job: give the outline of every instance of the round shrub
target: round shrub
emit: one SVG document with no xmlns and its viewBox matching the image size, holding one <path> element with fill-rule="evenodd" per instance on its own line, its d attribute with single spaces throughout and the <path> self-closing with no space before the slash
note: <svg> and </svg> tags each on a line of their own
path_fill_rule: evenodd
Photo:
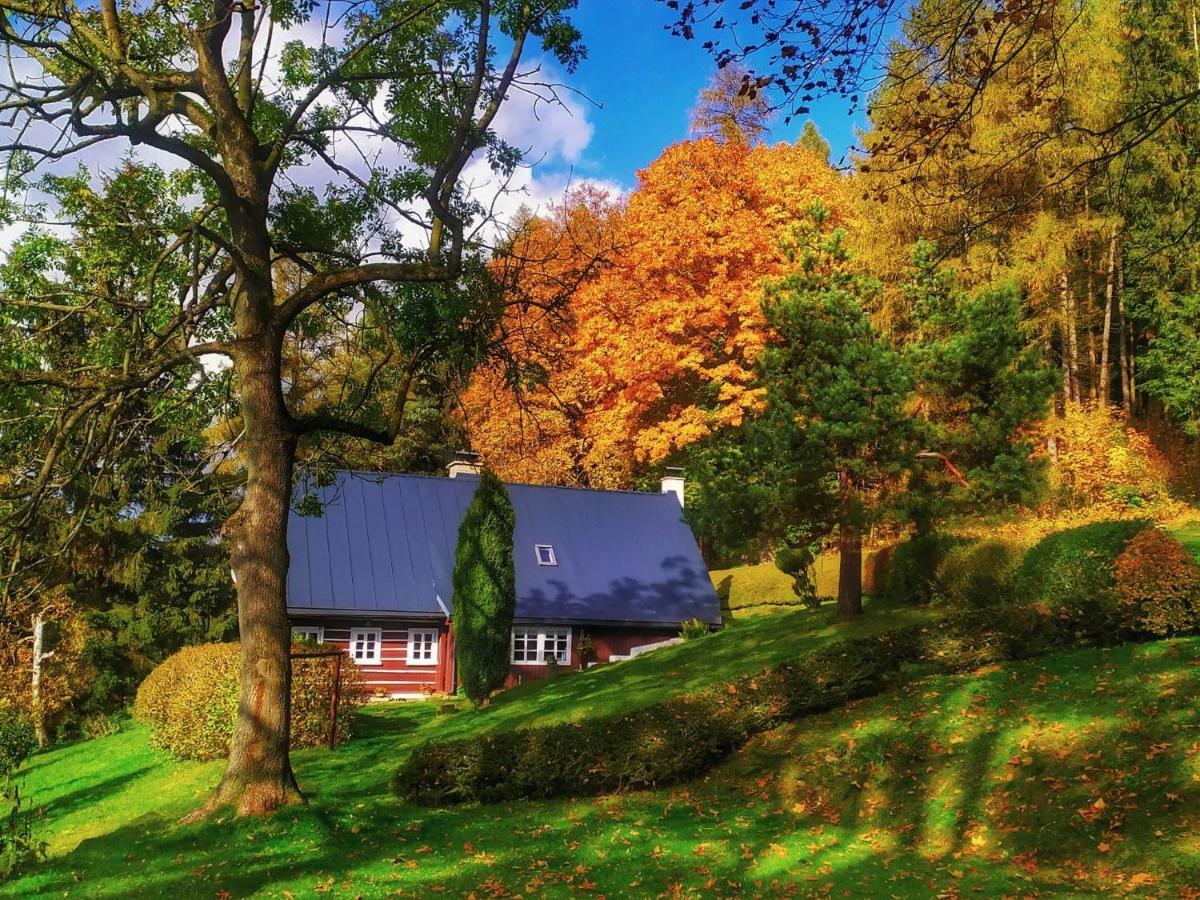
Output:
<svg viewBox="0 0 1200 900">
<path fill-rule="evenodd" d="M 228 754 L 238 708 L 240 685 L 240 653 L 238 643 L 214 643 L 183 648 L 155 668 L 139 687 L 134 708 L 135 716 L 150 726 L 150 743 L 183 758 L 204 760 Z M 292 662 L 292 682 L 291 747 L 323 745 L 328 736 L 330 692 L 332 687 L 332 662 L 328 659 L 307 659 Z M 361 674 L 354 663 L 343 656 L 338 721 L 339 740 L 351 737 L 357 706 L 364 700 Z M 312 646 L 296 646 L 296 652 L 312 651 Z"/>
<path fill-rule="evenodd" d="M 0 780 L 4 779 L 20 767 L 31 754 L 36 746 L 36 737 L 31 723 L 22 715 L 9 710 L 0 710 Z"/>
<path fill-rule="evenodd" d="M 1116 559 L 1114 567 L 1116 593 L 1124 626 L 1130 631 L 1162 637 L 1200 631 L 1200 567 L 1187 550 L 1171 535 L 1159 528 L 1147 528 L 1134 536 Z"/>
<path fill-rule="evenodd" d="M 957 603 L 970 607 L 987 607 L 1006 600 L 1011 596 L 1011 581 L 1027 548 L 1018 542 L 994 539 L 978 541 L 963 542 L 949 548 L 937 568 L 937 582 L 942 586 L 947 597 Z"/>
<path fill-rule="evenodd" d="M 1044 538 L 1027 552 L 1013 578 L 1013 592 L 1018 600 L 1047 612 L 1081 642 L 1108 643 L 1118 640 L 1123 627 L 1115 589 L 1114 572 L 1115 561 L 1135 535 L 1147 527 L 1147 522 L 1122 520 L 1094 523 L 1054 533 Z"/>
<path fill-rule="evenodd" d="M 891 555 L 883 581 L 882 595 L 892 601 L 926 604 L 945 592 L 939 576 L 941 564 L 949 552 L 964 543 L 966 539 L 956 536 L 937 533 L 916 534 L 896 547 Z"/>
<path fill-rule="evenodd" d="M 239 645 L 234 643 L 220 644 L 214 643 L 183 648 L 165 660 L 148 675 L 138 689 L 134 709 L 135 715 L 151 727 L 151 744 L 183 758 L 194 759 L 217 758 L 227 753 L 238 708 L 239 678 Z"/>
</svg>

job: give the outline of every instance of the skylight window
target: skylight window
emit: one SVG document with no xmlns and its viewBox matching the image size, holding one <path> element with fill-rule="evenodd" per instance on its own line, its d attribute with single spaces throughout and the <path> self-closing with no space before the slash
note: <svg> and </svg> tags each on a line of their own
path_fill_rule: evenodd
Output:
<svg viewBox="0 0 1200 900">
<path fill-rule="evenodd" d="M 535 552 L 537 560 L 539 566 L 557 566 L 557 562 L 554 549 L 552 545 L 544 544 L 535 545 Z"/>
</svg>

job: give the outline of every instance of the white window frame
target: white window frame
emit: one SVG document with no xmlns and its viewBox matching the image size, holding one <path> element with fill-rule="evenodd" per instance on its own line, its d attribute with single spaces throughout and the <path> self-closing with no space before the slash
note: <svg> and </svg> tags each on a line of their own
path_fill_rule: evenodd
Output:
<svg viewBox="0 0 1200 900">
<path fill-rule="evenodd" d="M 292 627 L 291 633 L 293 638 L 301 637 L 301 638 L 312 635 L 314 640 L 318 643 L 324 643 L 324 630 L 323 626 L 317 625 L 297 625 Z"/>
<path fill-rule="evenodd" d="M 517 626 L 512 629 L 510 637 L 510 664 L 519 665 L 546 665 L 547 638 L 552 635 L 556 637 L 563 633 L 567 636 L 563 655 L 558 657 L 558 665 L 563 666 L 570 665 L 572 650 L 572 628 L 568 626 Z M 528 654 L 530 650 L 529 641 L 531 636 L 535 642 L 535 659 L 516 659 L 516 643 L 518 635 L 522 637 L 523 645 L 522 654 Z"/>
<path fill-rule="evenodd" d="M 440 631 L 435 628 L 409 628 L 407 634 L 407 654 L 406 661 L 409 666 L 437 666 L 438 658 L 440 642 Z M 418 635 L 423 636 L 430 636 L 430 657 L 418 657 L 413 654 L 417 644 L 413 638 Z"/>
<path fill-rule="evenodd" d="M 361 666 L 375 666 L 382 665 L 382 629 L 371 627 L 350 628 L 350 638 L 348 648 L 350 658 L 357 664 Z M 368 657 L 358 658 L 355 644 L 365 641 L 368 634 L 373 640 L 373 654 Z"/>
<path fill-rule="evenodd" d="M 550 544 L 535 544 L 535 558 L 539 566 L 554 567 L 558 565 L 554 547 Z M 549 552 L 549 561 L 543 561 L 541 550 L 545 550 Z"/>
</svg>

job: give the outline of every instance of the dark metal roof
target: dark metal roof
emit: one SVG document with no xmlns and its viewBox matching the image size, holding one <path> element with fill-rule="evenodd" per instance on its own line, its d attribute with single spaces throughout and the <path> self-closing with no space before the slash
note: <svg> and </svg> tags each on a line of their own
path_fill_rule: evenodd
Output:
<svg viewBox="0 0 1200 900">
<path fill-rule="evenodd" d="M 516 512 L 514 549 L 518 596 L 516 617 L 526 621 L 673 624 L 695 617 L 712 624 L 720 624 L 719 602 L 689 526 L 684 522 L 676 495 L 509 484 L 507 488 Z M 324 509 L 320 517 L 291 514 L 287 536 L 291 559 L 288 582 L 288 608 L 293 615 L 444 615 L 453 611 L 452 576 L 458 528 L 478 484 L 478 479 L 338 472 L 332 486 L 301 489 L 318 497 Z M 553 545 L 557 566 L 539 566 L 534 549 L 539 544 Z"/>
</svg>

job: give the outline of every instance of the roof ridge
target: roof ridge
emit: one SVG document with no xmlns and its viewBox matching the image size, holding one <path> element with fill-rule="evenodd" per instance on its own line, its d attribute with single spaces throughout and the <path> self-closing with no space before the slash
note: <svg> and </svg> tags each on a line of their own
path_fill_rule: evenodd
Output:
<svg viewBox="0 0 1200 900">
<path fill-rule="evenodd" d="M 521 482 L 503 481 L 506 486 L 561 490 L 603 494 L 618 494 L 651 497 L 674 497 L 673 492 L 647 491 L 628 489 L 608 489 L 569 485 L 542 484 Z M 375 478 L 405 478 L 447 482 L 457 480 L 446 476 L 420 473 L 384 472 L 356 469 L 335 469 L 336 473 Z"/>
</svg>

